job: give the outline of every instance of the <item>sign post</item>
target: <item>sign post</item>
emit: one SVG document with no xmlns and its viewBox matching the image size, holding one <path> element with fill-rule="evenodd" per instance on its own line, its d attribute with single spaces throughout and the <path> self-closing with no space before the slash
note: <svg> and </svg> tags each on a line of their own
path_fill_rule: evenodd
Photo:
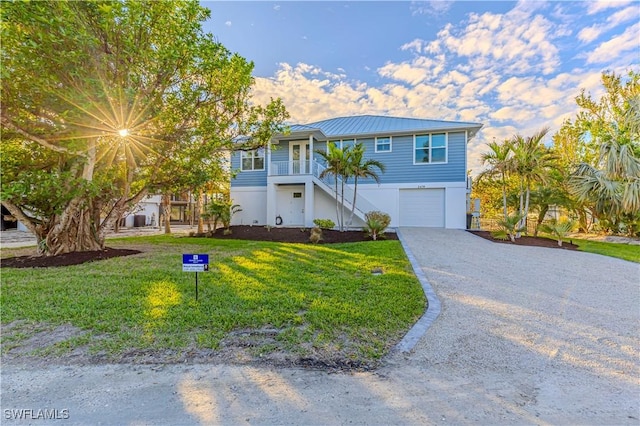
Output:
<svg viewBox="0 0 640 426">
<path fill-rule="evenodd" d="M 183 272 L 195 272 L 195 296 L 196 302 L 198 299 L 198 272 L 205 272 L 209 270 L 209 258 L 208 254 L 183 254 Z"/>
</svg>

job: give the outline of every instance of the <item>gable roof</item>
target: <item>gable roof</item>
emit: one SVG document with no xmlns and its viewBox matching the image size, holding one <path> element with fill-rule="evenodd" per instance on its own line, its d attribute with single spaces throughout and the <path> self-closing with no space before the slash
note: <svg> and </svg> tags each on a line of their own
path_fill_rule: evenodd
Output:
<svg viewBox="0 0 640 426">
<path fill-rule="evenodd" d="M 469 130 L 469 138 L 473 137 L 483 125 L 478 123 L 409 118 L 369 115 L 360 115 L 362 116 L 339 117 L 316 122 L 305 125 L 297 125 L 291 126 L 291 129 L 302 130 L 320 129 L 322 133 L 328 137 L 339 137 L 357 136 L 383 134 L 392 134 L 411 133 L 423 131 Z"/>
</svg>

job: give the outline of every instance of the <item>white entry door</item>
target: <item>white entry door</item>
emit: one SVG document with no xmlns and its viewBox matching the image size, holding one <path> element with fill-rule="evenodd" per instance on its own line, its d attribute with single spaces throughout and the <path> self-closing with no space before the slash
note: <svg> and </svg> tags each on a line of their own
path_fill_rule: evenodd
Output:
<svg viewBox="0 0 640 426">
<path fill-rule="evenodd" d="M 308 174 L 308 164 L 307 160 L 308 154 L 308 143 L 302 142 L 291 142 L 290 145 L 290 174 Z"/>
<path fill-rule="evenodd" d="M 297 191 L 297 190 L 290 193 L 289 213 L 290 214 L 286 216 L 289 218 L 287 225 L 294 226 L 304 226 L 304 209 L 305 205 L 304 198 L 304 190 Z"/>
</svg>

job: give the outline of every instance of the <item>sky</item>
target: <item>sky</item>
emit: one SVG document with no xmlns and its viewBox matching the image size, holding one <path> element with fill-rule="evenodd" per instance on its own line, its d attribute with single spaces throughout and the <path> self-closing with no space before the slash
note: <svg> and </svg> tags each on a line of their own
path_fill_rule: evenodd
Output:
<svg viewBox="0 0 640 426">
<path fill-rule="evenodd" d="M 636 1 L 439 1 L 232 1 L 201 1 L 212 13 L 204 28 L 228 49 L 255 63 L 253 100 L 264 105 L 272 98 L 281 97 L 291 117 L 290 123 L 304 124 L 330 118 L 366 114 L 481 123 L 484 127 L 468 145 L 468 166 L 474 175 L 482 170 L 481 154 L 487 151 L 486 142 L 505 140 L 516 134 L 527 136 L 545 127 L 550 128 L 547 144 L 566 119 L 574 117 L 578 109 L 574 99 L 583 89 L 598 99 L 602 94 L 601 75 L 604 70 L 625 74 L 631 70 L 640 71 L 640 2 Z"/>
</svg>

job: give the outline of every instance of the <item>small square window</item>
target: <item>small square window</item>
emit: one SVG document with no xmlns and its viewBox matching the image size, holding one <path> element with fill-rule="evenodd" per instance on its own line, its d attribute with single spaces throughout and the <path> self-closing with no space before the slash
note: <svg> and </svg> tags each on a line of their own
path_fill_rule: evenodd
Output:
<svg viewBox="0 0 640 426">
<path fill-rule="evenodd" d="M 391 137 L 377 137 L 375 141 L 375 152 L 390 152 L 393 150 L 391 149 L 392 145 Z"/>
</svg>

